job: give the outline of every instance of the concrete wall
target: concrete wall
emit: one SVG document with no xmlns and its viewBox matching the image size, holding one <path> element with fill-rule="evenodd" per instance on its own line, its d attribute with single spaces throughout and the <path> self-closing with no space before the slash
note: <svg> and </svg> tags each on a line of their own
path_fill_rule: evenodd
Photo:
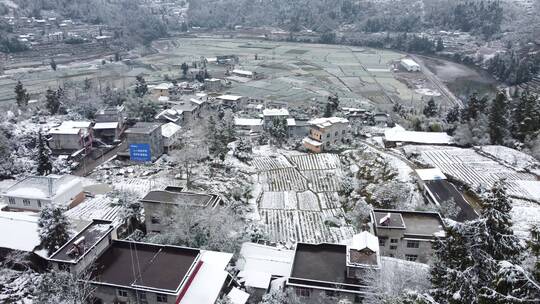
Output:
<svg viewBox="0 0 540 304">
<path fill-rule="evenodd" d="M 79 150 L 85 147 L 82 141 L 82 137 L 78 134 L 52 134 L 51 140 L 48 142 L 51 149 L 56 150 Z"/>
<path fill-rule="evenodd" d="M 418 257 L 417 262 L 426 263 L 430 260 L 432 252 L 431 244 L 433 243 L 429 240 L 423 240 L 419 242 L 419 248 L 407 248 L 407 244 L 408 240 L 404 239 L 404 230 L 392 229 L 382 229 L 378 228 L 377 233 L 379 240 L 385 239 L 385 243 L 384 246 L 380 246 L 380 251 L 381 255 L 386 256 L 393 257 L 406 260 L 406 255 L 417 255 Z M 391 243 L 392 238 L 393 239 L 398 241 L 395 243 Z M 391 249 L 390 250 L 391 246 L 396 246 L 396 249 Z"/>
<path fill-rule="evenodd" d="M 9 197 L 5 196 L 4 199 L 6 205 L 11 209 L 29 211 L 40 211 L 43 207 L 44 206 L 48 204 L 51 204 L 51 200 L 26 199 L 15 197 L 11 197 L 14 204 L 10 202 Z M 23 201 L 23 200 L 27 200 L 29 203 L 29 205 L 25 205 Z"/>
<path fill-rule="evenodd" d="M 128 148 L 130 144 L 148 144 L 150 145 L 152 160 L 154 160 L 158 158 L 162 155 L 164 151 L 163 142 L 163 138 L 161 134 L 161 128 L 156 128 L 156 130 L 150 134 L 130 133 L 127 134 L 127 138 Z"/>
<path fill-rule="evenodd" d="M 140 301 L 136 291 L 131 289 L 124 289 L 120 287 L 116 288 L 115 287 L 99 285 L 95 284 L 94 298 L 100 299 L 103 304 L 121 303 L 140 304 L 146 303 L 151 304 L 161 304 L 165 303 L 170 304 L 174 304 L 176 300 L 176 296 L 168 295 L 167 298 L 167 302 L 157 302 L 157 294 L 152 292 L 145 292 L 146 296 L 146 302 Z M 119 288 L 128 292 L 128 297 L 120 297 L 118 293 Z"/>
<path fill-rule="evenodd" d="M 304 302 L 308 302 L 313 301 L 314 303 L 323 297 L 331 298 L 335 298 L 335 303 L 361 303 L 361 295 L 357 295 L 349 293 L 336 291 L 335 292 L 315 289 L 310 289 L 310 295 L 307 297 L 302 295 L 303 293 L 299 290 L 303 288 L 293 286 L 289 286 L 286 288 L 291 288 L 296 295 L 300 297 Z M 339 302 L 343 300 L 345 302 Z"/>
<path fill-rule="evenodd" d="M 143 205 L 145 213 L 145 226 L 148 234 L 152 232 L 161 233 L 162 231 L 166 230 L 169 225 L 167 224 L 169 220 L 166 216 L 169 216 L 177 210 L 176 206 L 170 204 L 150 203 L 144 202 Z M 159 220 L 159 223 L 152 223 L 152 218 L 154 217 Z"/>
</svg>

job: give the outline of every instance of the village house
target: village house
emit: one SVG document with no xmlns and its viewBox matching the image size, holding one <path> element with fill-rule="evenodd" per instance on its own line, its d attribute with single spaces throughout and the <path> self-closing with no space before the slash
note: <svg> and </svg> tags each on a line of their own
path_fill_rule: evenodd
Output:
<svg viewBox="0 0 540 304">
<path fill-rule="evenodd" d="M 331 146 L 347 142 L 350 131 L 348 119 L 336 117 L 331 117 L 329 118 L 319 118 L 308 121 L 310 127 L 308 136 L 303 139 L 303 143 L 305 148 L 314 153 L 320 153 L 326 150 Z"/>
<path fill-rule="evenodd" d="M 247 99 L 243 97 L 236 95 L 221 95 L 216 97 L 216 101 L 221 104 L 225 106 L 231 107 L 240 105 Z"/>
<path fill-rule="evenodd" d="M 213 208 L 217 206 L 221 203 L 221 199 L 218 195 L 212 194 L 202 194 L 182 191 L 173 187 L 168 187 L 164 190 L 154 190 L 147 193 L 140 201 L 143 205 L 145 212 L 145 224 L 147 232 L 159 233 L 167 229 L 170 224 L 170 219 L 167 217 L 172 214 L 179 208 Z"/>
<path fill-rule="evenodd" d="M 236 129 L 247 132 L 248 134 L 259 133 L 263 131 L 263 120 L 258 118 L 243 118 L 235 117 L 234 120 L 234 124 Z"/>
<path fill-rule="evenodd" d="M 0 231 L 3 231 L 0 234 L 0 259 L 13 252 L 18 252 L 33 253 L 41 243 L 38 232 L 38 224 L 37 224 L 39 217 L 35 214 L 31 214 L 27 212 L 13 212 L 1 210 L 2 206 L 0 206 Z M 16 233 L 9 233 L 9 231 L 16 231 Z"/>
<path fill-rule="evenodd" d="M 94 119 L 96 123 L 104 123 L 117 122 L 119 130 L 123 130 L 125 126 L 125 121 L 126 117 L 125 108 L 124 106 L 119 106 L 115 107 L 109 106 L 111 107 L 106 107 L 99 110 L 94 114 Z"/>
<path fill-rule="evenodd" d="M 164 152 L 167 153 L 172 150 L 179 144 L 181 132 L 180 132 L 182 128 L 178 125 L 174 123 L 170 122 L 161 126 L 161 130 L 163 138 Z"/>
<path fill-rule="evenodd" d="M 454 219 L 461 222 L 478 218 L 478 214 L 467 201 L 462 193 L 457 189 L 455 185 L 449 182 L 441 170 L 437 168 L 430 168 L 428 169 L 417 169 L 416 172 L 420 180 L 420 186 L 423 190 L 423 194 L 428 202 L 440 207 L 444 207 L 448 209 L 454 208 L 455 215 L 448 216 Z"/>
<path fill-rule="evenodd" d="M 371 221 L 373 230 L 375 234 L 379 239 L 379 244 L 382 255 L 406 260 L 416 262 L 427 263 L 431 257 L 432 251 L 432 244 L 437 237 L 444 236 L 444 223 L 439 213 L 395 210 L 374 209 L 371 214 Z"/>
<path fill-rule="evenodd" d="M 93 134 L 96 139 L 98 139 L 107 144 L 111 144 L 119 140 L 124 130 L 125 126 L 125 111 L 123 105 L 118 107 L 108 107 L 98 110 L 95 114 L 95 123 L 93 127 Z"/>
<path fill-rule="evenodd" d="M 49 133 L 50 138 L 48 142 L 49 147 L 55 152 L 60 153 L 69 152 L 73 152 L 81 150 L 87 150 L 91 149 L 93 141 L 92 123 L 88 121 L 64 121 L 60 126 L 50 129 L 48 135 Z"/>
<path fill-rule="evenodd" d="M 370 291 L 366 273 L 379 270 L 381 266 L 381 262 L 377 237 L 366 231 L 354 236 L 348 245 L 336 244 L 315 244 L 297 243 L 290 277 L 286 280 L 285 287 L 293 290 L 297 296 L 307 299 L 316 299 L 325 296 L 356 303 L 361 303 L 364 295 Z"/>
<path fill-rule="evenodd" d="M 213 78 L 209 79 L 205 79 L 204 82 L 205 90 L 209 92 L 217 92 L 221 90 L 222 90 L 223 86 L 222 81 L 221 79 Z"/>
<path fill-rule="evenodd" d="M 97 304 L 122 303 L 140 303 L 157 304 L 161 303 L 176 304 L 214 304 L 221 294 L 229 275 L 225 270 L 233 255 L 229 253 L 225 253 L 175 246 L 170 246 L 117 240 L 113 233 L 113 228 L 110 222 L 95 220 L 52 255 L 49 260 L 55 269 L 68 271 L 77 274 L 88 272 L 89 276 L 84 276 L 82 281 L 92 286 L 91 302 Z M 136 261 L 132 260 L 135 255 Z M 129 269 L 134 271 L 125 271 Z"/>
<path fill-rule="evenodd" d="M 237 69 L 235 69 L 231 71 L 231 74 L 238 77 L 241 77 L 253 79 L 257 79 L 257 73 L 252 71 L 243 70 Z"/>
<path fill-rule="evenodd" d="M 138 160 L 143 159 L 147 161 L 150 160 L 155 160 L 161 156 L 164 151 L 163 138 L 161 130 L 161 123 L 139 122 L 126 131 L 128 149 L 130 149 L 130 160 Z M 148 155 L 140 156 L 133 153 L 136 150 L 146 150 L 140 153 L 151 153 Z"/>
<path fill-rule="evenodd" d="M 175 86 L 171 83 L 162 83 L 151 87 L 152 93 L 155 97 L 155 98 L 164 97 L 169 97 L 170 93 L 170 90 Z"/>
<path fill-rule="evenodd" d="M 85 197 L 81 181 L 79 178 L 71 175 L 50 175 L 46 176 L 33 176 L 23 179 L 5 190 L 2 195 L 9 210 L 24 211 L 39 211 L 46 205 L 53 205 L 62 207 L 68 209 L 73 207 L 83 201 Z"/>
<path fill-rule="evenodd" d="M 290 116 L 289 112 L 286 108 L 274 109 L 270 109 L 268 108 L 263 110 L 262 114 L 264 125 L 264 129 L 268 129 L 272 127 L 275 120 L 281 120 L 279 119 L 287 120 Z"/>
</svg>

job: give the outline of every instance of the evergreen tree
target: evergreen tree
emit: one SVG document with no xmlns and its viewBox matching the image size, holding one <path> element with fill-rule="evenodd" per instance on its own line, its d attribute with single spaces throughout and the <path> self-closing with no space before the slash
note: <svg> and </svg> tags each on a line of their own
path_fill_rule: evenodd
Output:
<svg viewBox="0 0 540 304">
<path fill-rule="evenodd" d="M 30 100 L 29 95 L 20 80 L 17 84 L 14 89 L 16 96 L 16 102 L 19 108 L 23 108 L 27 106 L 28 104 L 29 98 Z"/>
<path fill-rule="evenodd" d="M 48 204 L 41 210 L 38 222 L 38 232 L 42 247 L 47 250 L 49 255 L 53 253 L 66 243 L 70 237 L 69 231 L 70 227 L 69 221 L 63 213 L 61 208 Z"/>
<path fill-rule="evenodd" d="M 442 39 L 442 38 L 439 37 L 437 40 L 436 49 L 437 52 L 440 52 L 444 50 L 444 43 Z"/>
<path fill-rule="evenodd" d="M 515 100 L 512 112 L 512 126 L 511 128 L 513 136 L 520 141 L 524 141 L 525 138 L 534 136 L 540 129 L 540 99 L 537 95 L 531 94 L 527 91 L 524 91 L 519 99 Z"/>
<path fill-rule="evenodd" d="M 446 117 L 446 121 L 449 123 L 453 123 L 459 121 L 459 116 L 460 110 L 459 106 L 455 106 L 448 111 Z"/>
<path fill-rule="evenodd" d="M 50 64 L 51 68 L 55 71 L 57 70 L 57 64 L 54 59 L 55 58 L 51 59 Z"/>
<path fill-rule="evenodd" d="M 466 106 L 462 111 L 461 116 L 462 121 L 467 121 L 473 119 L 477 119 L 480 114 L 484 113 L 485 110 L 487 106 L 487 97 L 482 97 L 484 98 L 479 99 L 477 94 L 475 93 L 471 95 Z"/>
<path fill-rule="evenodd" d="M 507 128 L 508 126 L 506 117 L 507 109 L 506 97 L 503 92 L 499 92 L 496 97 L 492 102 L 490 111 L 489 116 L 489 125 L 490 139 L 492 144 L 497 145 L 502 145 L 504 141 L 507 136 Z"/>
<path fill-rule="evenodd" d="M 474 303 L 476 297 L 474 288 L 474 280 L 468 270 L 474 265 L 474 261 L 469 251 L 468 244 L 468 233 L 469 228 L 467 224 L 453 223 L 445 227 L 445 235 L 437 240 L 433 245 L 434 255 L 434 262 L 430 270 L 432 287 L 431 294 L 440 304 L 453 303 Z"/>
<path fill-rule="evenodd" d="M 275 139 L 276 144 L 279 146 L 283 145 L 282 144 L 286 139 L 288 135 L 288 129 L 287 120 L 284 118 L 273 118 L 272 121 L 271 125 L 268 131 L 269 131 L 270 136 Z"/>
<path fill-rule="evenodd" d="M 491 286 L 482 288 L 480 292 L 480 299 L 479 303 L 484 304 L 511 304 L 534 303 L 540 303 L 540 286 L 530 275 L 526 270 L 519 266 L 506 261 L 500 261 L 497 266 L 497 269 Z"/>
<path fill-rule="evenodd" d="M 136 76 L 135 92 L 136 96 L 141 98 L 145 96 L 148 92 L 148 87 L 145 80 L 142 75 L 141 75 Z"/>
<path fill-rule="evenodd" d="M 51 173 L 52 169 L 52 164 L 49 157 L 49 152 L 42 135 L 41 131 L 38 132 L 37 153 L 36 157 L 37 161 L 37 174 L 41 176 L 45 176 Z"/>
<path fill-rule="evenodd" d="M 433 117 L 437 116 L 438 112 L 438 109 L 436 104 L 433 98 L 431 98 L 426 105 L 423 110 L 423 114 L 427 117 Z"/>
<path fill-rule="evenodd" d="M 51 115 L 53 115 L 57 114 L 60 108 L 60 101 L 59 96 L 57 92 L 51 89 L 47 89 L 46 94 L 46 107 L 49 111 Z"/>
<path fill-rule="evenodd" d="M 531 229 L 530 235 L 530 239 L 528 243 L 528 246 L 535 260 L 534 265 L 532 272 L 536 281 L 540 283 L 540 227 L 535 225 Z"/>
<path fill-rule="evenodd" d="M 188 73 L 189 68 L 188 64 L 184 62 L 183 64 L 182 62 L 181 68 L 183 77 L 184 79 L 187 75 L 187 71 Z"/>
</svg>

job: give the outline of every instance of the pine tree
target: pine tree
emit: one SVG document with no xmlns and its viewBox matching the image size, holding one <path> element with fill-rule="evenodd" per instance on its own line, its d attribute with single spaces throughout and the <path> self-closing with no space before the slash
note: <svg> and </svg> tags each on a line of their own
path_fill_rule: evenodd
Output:
<svg viewBox="0 0 540 304">
<path fill-rule="evenodd" d="M 51 59 L 50 64 L 51 68 L 55 71 L 57 70 L 57 64 L 54 59 L 55 58 Z"/>
<path fill-rule="evenodd" d="M 275 140 L 278 146 L 281 146 L 282 144 L 286 139 L 288 135 L 288 129 L 287 122 L 285 118 L 274 118 L 271 125 L 269 129 L 269 133 Z"/>
<path fill-rule="evenodd" d="M 491 143 L 495 145 L 502 145 L 504 141 L 507 136 L 507 128 L 508 126 L 506 117 L 507 111 L 507 106 L 506 97 L 503 92 L 499 92 L 496 97 L 493 101 L 491 107 L 489 115 L 489 130 Z"/>
<path fill-rule="evenodd" d="M 423 114 L 427 117 L 435 117 L 438 113 L 437 105 L 436 104 L 433 98 L 431 98 L 426 105 L 423 110 Z"/>
<path fill-rule="evenodd" d="M 53 115 L 57 114 L 60 108 L 60 101 L 59 96 L 57 92 L 51 89 L 47 89 L 46 94 L 46 107 L 49 111 L 51 115 Z"/>
<path fill-rule="evenodd" d="M 52 169 L 52 164 L 49 158 L 49 155 L 48 150 L 45 144 L 41 131 L 38 132 L 37 153 L 36 157 L 37 161 L 37 174 L 41 176 L 45 176 L 51 173 Z"/>
<path fill-rule="evenodd" d="M 69 231 L 70 227 L 69 221 L 63 213 L 61 208 L 51 205 L 45 205 L 45 207 L 41 210 L 38 222 L 38 232 L 42 247 L 47 250 L 49 255 L 53 253 L 66 243 L 70 237 Z"/>
<path fill-rule="evenodd" d="M 531 276 L 527 271 L 520 266 L 511 263 L 507 261 L 500 261 L 497 266 L 497 270 L 493 280 L 492 285 L 482 288 L 480 292 L 480 304 L 511 304 L 534 303 L 540 303 L 540 286 Z"/>
<path fill-rule="evenodd" d="M 135 92 L 136 96 L 141 98 L 146 95 L 148 91 L 148 87 L 145 80 L 142 75 L 137 75 L 136 78 Z"/>
<path fill-rule="evenodd" d="M 16 96 L 16 102 L 19 108 L 23 108 L 27 106 L 28 104 L 29 98 L 30 100 L 29 95 L 20 80 L 17 84 L 14 89 Z"/>
<path fill-rule="evenodd" d="M 474 280 L 467 270 L 475 264 L 473 258 L 470 254 L 468 246 L 468 234 L 469 228 L 468 224 L 453 223 L 448 225 L 445 229 L 445 235 L 437 240 L 433 245 L 434 253 L 434 262 L 430 270 L 432 287 L 431 294 L 439 303 L 474 303 L 476 298 L 474 290 Z"/>
<path fill-rule="evenodd" d="M 440 52 L 444 50 L 444 43 L 442 39 L 442 38 L 439 37 L 437 40 L 436 49 L 437 52 Z"/>
<path fill-rule="evenodd" d="M 183 64 L 182 62 L 181 68 L 183 77 L 184 79 L 187 75 L 188 69 L 189 71 L 189 67 L 185 62 Z"/>
<path fill-rule="evenodd" d="M 528 244 L 528 246 L 535 260 L 534 265 L 532 272 L 536 281 L 540 282 L 540 227 L 535 225 L 531 229 L 530 234 L 530 238 Z"/>
<path fill-rule="evenodd" d="M 459 106 L 455 106 L 448 111 L 446 115 L 446 122 L 451 123 L 457 122 L 459 120 L 459 116 L 460 110 Z"/>
</svg>

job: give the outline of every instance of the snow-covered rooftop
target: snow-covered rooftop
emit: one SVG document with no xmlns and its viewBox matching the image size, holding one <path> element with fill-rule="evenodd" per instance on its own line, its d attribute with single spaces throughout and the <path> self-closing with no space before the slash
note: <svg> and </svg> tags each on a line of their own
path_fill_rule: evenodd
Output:
<svg viewBox="0 0 540 304">
<path fill-rule="evenodd" d="M 97 195 L 96 197 L 87 199 L 73 208 L 66 211 L 65 214 L 71 221 L 90 221 L 95 219 L 111 221 L 114 227 L 117 227 L 121 225 L 123 221 L 121 213 L 122 207 L 114 202 L 114 200 L 104 195 Z"/>
<path fill-rule="evenodd" d="M 283 108 L 279 109 L 264 109 L 263 111 L 263 115 L 266 116 L 289 116 L 289 112 L 287 109 Z"/>
<path fill-rule="evenodd" d="M 250 294 L 235 287 L 234 286 L 228 294 L 228 297 L 232 303 L 233 304 L 244 304 L 248 301 Z"/>
<path fill-rule="evenodd" d="M 29 213 L 0 211 L 0 247 L 14 250 L 18 250 L 28 252 L 32 252 L 40 243 L 37 224 L 38 218 L 35 214 Z"/>
<path fill-rule="evenodd" d="M 82 184 L 79 178 L 75 176 L 69 175 L 60 176 L 56 175 L 50 175 L 45 177 L 41 176 L 37 176 L 29 177 L 17 183 L 6 190 L 2 195 L 6 197 L 13 197 L 35 199 L 51 200 L 60 195 L 75 188 L 80 188 L 80 192 L 82 192 Z"/>
<path fill-rule="evenodd" d="M 153 89 L 158 90 L 167 90 L 173 87 L 174 85 L 171 83 L 160 83 L 162 84 L 155 85 L 153 88 Z"/>
<path fill-rule="evenodd" d="M 242 97 L 243 96 L 235 95 L 221 95 L 215 98 L 226 101 L 237 101 L 241 99 Z"/>
<path fill-rule="evenodd" d="M 442 180 L 446 179 L 446 177 L 442 171 L 438 168 L 431 168 L 427 169 L 416 169 L 416 173 L 417 173 L 421 180 L 425 181 L 436 180 Z"/>
<path fill-rule="evenodd" d="M 90 127 L 92 123 L 88 121 L 64 121 L 61 125 L 51 129 L 48 134 L 78 134 L 81 130 L 85 131 L 90 128 Z"/>
<path fill-rule="evenodd" d="M 117 129 L 119 123 L 117 122 L 99 122 L 94 125 L 93 129 L 98 130 L 113 129 Z"/>
<path fill-rule="evenodd" d="M 318 118 L 308 121 L 308 124 L 317 126 L 320 128 L 324 128 L 332 126 L 333 124 L 342 123 L 347 124 L 349 121 L 347 119 L 338 117 L 330 117 L 326 118 Z"/>
<path fill-rule="evenodd" d="M 360 250 L 367 248 L 374 252 L 378 252 L 379 250 L 379 243 L 378 239 L 379 238 L 367 231 L 364 231 L 360 233 L 353 236 L 350 246 L 351 249 Z"/>
<path fill-rule="evenodd" d="M 262 119 L 243 118 L 234 118 L 234 124 L 237 126 L 260 126 L 263 124 Z"/>
<path fill-rule="evenodd" d="M 414 60 L 407 58 L 405 58 L 401 60 L 401 63 L 407 66 L 412 67 L 419 67 L 419 66 Z"/>
<path fill-rule="evenodd" d="M 293 118 L 287 118 L 287 125 L 290 126 L 296 126 L 296 120 Z"/>
<path fill-rule="evenodd" d="M 272 275 L 286 277 L 290 275 L 295 251 L 286 249 L 252 243 L 244 243 L 242 246 L 237 264 L 238 268 L 241 270 L 238 276 L 245 282 L 245 285 L 257 288 L 267 288 Z"/>
<path fill-rule="evenodd" d="M 235 69 L 231 72 L 234 74 L 236 74 L 244 76 L 249 76 L 249 77 L 253 76 L 253 72 L 251 71 L 236 69 Z"/>
<path fill-rule="evenodd" d="M 307 143 L 308 144 L 316 147 L 321 146 L 322 146 L 322 143 L 312 139 L 308 137 L 306 137 L 303 139 L 303 143 Z"/>
<path fill-rule="evenodd" d="M 425 132 L 407 131 L 400 127 L 395 127 L 390 129 L 385 130 L 384 136 L 387 142 L 403 142 L 408 143 L 431 144 L 442 144 L 447 145 L 453 143 L 453 138 L 445 132 Z"/>
<path fill-rule="evenodd" d="M 170 122 L 161 126 L 162 132 L 162 136 L 166 138 L 170 138 L 171 137 L 175 134 L 181 130 L 181 127 L 174 123 Z"/>
</svg>

